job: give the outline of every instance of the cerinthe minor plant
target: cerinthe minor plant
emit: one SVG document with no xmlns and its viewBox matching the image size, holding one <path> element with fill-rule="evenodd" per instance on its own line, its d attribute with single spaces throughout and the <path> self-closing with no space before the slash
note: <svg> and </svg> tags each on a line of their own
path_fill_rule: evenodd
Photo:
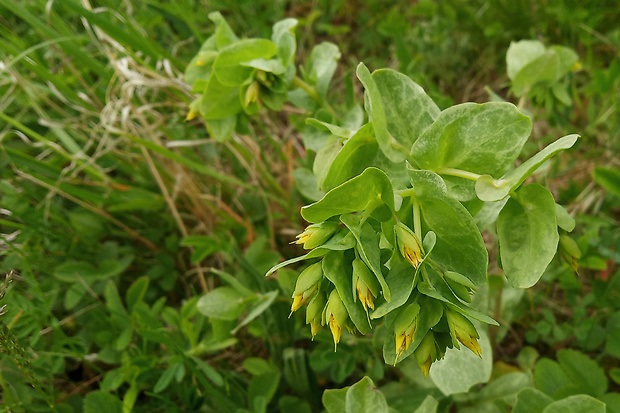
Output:
<svg viewBox="0 0 620 413">
<path fill-rule="evenodd" d="M 515 168 L 515 162 L 532 129 L 531 120 L 509 102 L 463 103 L 441 111 L 424 90 L 405 75 L 386 68 L 372 73 L 360 62 L 356 75 L 365 88 L 364 105 L 368 121 L 351 128 L 311 118 L 307 122 L 330 133 L 317 150 L 313 170 L 322 198 L 300 210 L 302 217 L 311 224 L 295 240 L 309 251 L 305 255 L 283 262 L 268 271 L 269 276 L 284 266 L 305 260 L 312 262 L 299 274 L 293 296 L 292 313 L 306 306 L 306 320 L 314 337 L 322 326 L 328 326 L 336 346 L 344 330 L 367 335 L 376 323 L 384 322 L 389 331 L 382 350 L 386 363 L 395 364 L 413 354 L 426 376 L 433 362 L 443 357 L 448 348 L 464 346 L 481 357 L 478 332 L 472 320 L 495 325 L 495 320 L 470 306 L 477 289 L 487 281 L 488 253 L 474 216 L 483 209 L 495 212 L 501 264 L 508 282 L 517 289 L 534 286 L 557 251 L 561 231 L 572 231 L 575 223 L 544 186 L 523 182 L 551 156 L 574 145 L 578 135 L 564 136 Z M 203 116 L 212 135 L 221 140 L 229 139 L 248 117 L 263 107 L 278 111 L 287 100 L 307 110 L 333 113 L 325 95 L 339 55 L 336 46 L 324 43 L 316 47 L 302 71 L 302 78 L 296 76 L 294 18 L 275 24 L 272 39 L 238 39 L 219 14 L 211 14 L 217 28 L 187 69 L 186 77 L 198 95 L 188 117 Z"/>
</svg>

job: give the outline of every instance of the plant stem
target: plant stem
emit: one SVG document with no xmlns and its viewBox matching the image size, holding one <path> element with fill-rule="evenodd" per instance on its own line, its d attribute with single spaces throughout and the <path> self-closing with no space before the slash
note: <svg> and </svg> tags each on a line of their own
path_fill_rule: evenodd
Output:
<svg viewBox="0 0 620 413">
<path fill-rule="evenodd" d="M 418 202 L 413 198 L 412 197 L 413 212 L 414 230 L 415 234 L 420 242 L 422 241 L 421 219 L 420 214 L 420 206 Z"/>
<path fill-rule="evenodd" d="M 311 98 L 322 106 L 329 111 L 334 118 L 338 118 L 338 116 L 333 108 L 326 102 L 320 97 L 315 87 L 311 86 L 298 76 L 295 76 L 292 81 L 292 85 L 300 88 L 306 92 Z"/>
<path fill-rule="evenodd" d="M 460 177 L 474 181 L 478 181 L 476 180 L 482 175 L 471 172 L 453 168 L 441 168 L 435 171 L 436 173 L 441 174 Z"/>
</svg>

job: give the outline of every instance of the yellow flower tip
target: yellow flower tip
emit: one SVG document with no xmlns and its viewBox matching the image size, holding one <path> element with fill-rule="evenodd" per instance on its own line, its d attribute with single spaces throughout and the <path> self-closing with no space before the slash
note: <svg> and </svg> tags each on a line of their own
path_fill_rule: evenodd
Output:
<svg viewBox="0 0 620 413">
<path fill-rule="evenodd" d="M 405 255 L 405 257 L 410 264 L 415 268 L 417 269 L 419 266 L 422 260 L 419 251 L 416 251 L 406 245 L 403 248 Z"/>
<path fill-rule="evenodd" d="M 342 332 L 342 328 L 339 325 L 333 314 L 330 317 L 329 321 L 329 325 L 334 341 L 335 347 L 335 351 L 340 340 Z"/>
<path fill-rule="evenodd" d="M 474 337 L 464 337 L 457 332 L 457 339 L 465 346 L 469 349 L 475 354 L 481 358 L 482 351 L 480 346 L 476 338 Z"/>
<path fill-rule="evenodd" d="M 573 64 L 573 66 L 569 69 L 572 71 L 577 71 L 581 69 L 582 67 L 582 66 L 581 62 L 578 61 Z"/>
<path fill-rule="evenodd" d="M 401 334 L 397 336 L 396 335 L 396 340 L 395 351 L 397 355 L 397 358 L 401 355 L 404 350 L 406 350 L 406 336 L 405 334 Z"/>
<path fill-rule="evenodd" d="M 420 367 L 424 375 L 426 381 L 426 378 L 428 375 L 430 371 L 430 366 L 431 368 L 432 360 L 430 356 L 425 362 L 420 365 Z"/>
<path fill-rule="evenodd" d="M 299 309 L 304 304 L 306 300 L 303 299 L 303 294 L 297 294 L 299 295 L 295 295 L 293 301 L 291 309 L 291 314 Z"/>
<path fill-rule="evenodd" d="M 187 115 L 185 119 L 185 121 L 190 121 L 196 118 L 198 114 L 198 112 L 191 110 L 190 111 Z"/>
<path fill-rule="evenodd" d="M 316 335 L 317 335 L 319 331 L 321 326 L 319 322 L 317 322 L 314 320 L 312 320 L 310 324 L 311 324 L 312 341 Z"/>
</svg>

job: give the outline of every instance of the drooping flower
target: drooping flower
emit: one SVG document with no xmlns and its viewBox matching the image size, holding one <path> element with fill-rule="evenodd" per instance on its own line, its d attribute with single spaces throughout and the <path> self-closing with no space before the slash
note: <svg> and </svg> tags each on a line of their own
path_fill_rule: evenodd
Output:
<svg viewBox="0 0 620 413">
<path fill-rule="evenodd" d="M 340 340 L 343 327 L 347 326 L 348 317 L 348 313 L 344 304 L 337 291 L 334 289 L 330 294 L 325 311 L 324 323 L 329 324 L 329 327 L 332 334 L 335 346 L 335 351 Z"/>
<path fill-rule="evenodd" d="M 374 304 L 373 297 L 376 298 L 379 292 L 379 283 L 375 276 L 360 258 L 356 258 L 353 262 L 353 285 L 357 293 L 357 295 L 365 310 L 368 314 L 368 307 L 374 310 Z"/>
<path fill-rule="evenodd" d="M 322 318 L 323 311 L 325 308 L 327 302 L 326 297 L 324 292 L 318 292 L 310 301 L 306 310 L 306 324 L 311 324 L 312 340 L 320 329 Z"/>
<path fill-rule="evenodd" d="M 410 228 L 409 228 L 400 222 L 394 226 L 400 253 L 416 270 L 422 262 L 423 252 L 421 243 L 417 237 Z"/>
<path fill-rule="evenodd" d="M 480 357 L 482 352 L 478 341 L 479 335 L 471 321 L 459 313 L 446 308 L 445 313 L 452 337 L 453 343 L 456 348 L 460 350 L 459 342 L 466 346 L 468 348 L 475 354 Z"/>
<path fill-rule="evenodd" d="M 291 314 L 305 304 L 312 295 L 318 288 L 323 277 L 321 262 L 311 265 L 302 271 L 297 280 L 293 296 L 293 301 L 291 309 Z"/>
<path fill-rule="evenodd" d="M 394 322 L 394 330 L 396 342 L 395 347 L 396 356 L 395 365 L 402 353 L 408 349 L 413 339 L 417 328 L 418 316 L 421 307 L 416 303 L 412 303 L 401 310 Z"/>
<path fill-rule="evenodd" d="M 313 224 L 307 227 L 303 232 L 296 236 L 296 241 L 291 242 L 297 244 L 303 244 L 303 249 L 312 249 L 325 243 L 338 229 L 338 224 L 334 222 L 324 222 L 319 224 Z"/>
<path fill-rule="evenodd" d="M 455 272 L 449 271 L 445 271 L 444 278 L 449 286 L 457 297 L 466 302 L 471 303 L 471 295 L 476 291 L 476 287 L 468 278 L 461 274 Z"/>
<path fill-rule="evenodd" d="M 577 261 L 581 258 L 581 252 L 577 244 L 571 237 L 566 234 L 561 234 L 559 240 L 559 248 L 561 255 L 569 264 L 575 273 L 578 275 L 578 265 Z"/>
<path fill-rule="evenodd" d="M 414 352 L 415 357 L 425 377 L 427 377 L 430 371 L 431 364 L 437 359 L 437 347 L 435 341 L 433 332 L 430 329 Z"/>
</svg>

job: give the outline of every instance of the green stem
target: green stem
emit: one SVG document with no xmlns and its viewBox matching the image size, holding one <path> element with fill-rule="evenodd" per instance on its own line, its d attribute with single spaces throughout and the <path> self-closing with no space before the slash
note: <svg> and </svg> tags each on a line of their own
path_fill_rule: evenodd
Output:
<svg viewBox="0 0 620 413">
<path fill-rule="evenodd" d="M 381 198 L 377 197 L 377 199 L 376 199 L 369 204 L 360 217 L 360 226 L 364 223 L 376 208 L 382 204 L 382 202 Z"/>
<path fill-rule="evenodd" d="M 441 168 L 434 171 L 439 174 L 455 176 L 475 181 L 479 179 L 481 175 L 471 172 L 453 168 Z"/>
<path fill-rule="evenodd" d="M 333 108 L 326 102 L 320 97 L 315 87 L 311 86 L 298 76 L 295 76 L 292 81 L 292 85 L 300 88 L 306 92 L 312 99 L 329 111 L 334 118 L 338 118 L 338 116 Z"/>
<path fill-rule="evenodd" d="M 413 212 L 414 230 L 415 234 L 420 242 L 422 241 L 421 219 L 420 212 L 420 206 L 418 202 L 413 198 L 412 197 Z"/>
</svg>

